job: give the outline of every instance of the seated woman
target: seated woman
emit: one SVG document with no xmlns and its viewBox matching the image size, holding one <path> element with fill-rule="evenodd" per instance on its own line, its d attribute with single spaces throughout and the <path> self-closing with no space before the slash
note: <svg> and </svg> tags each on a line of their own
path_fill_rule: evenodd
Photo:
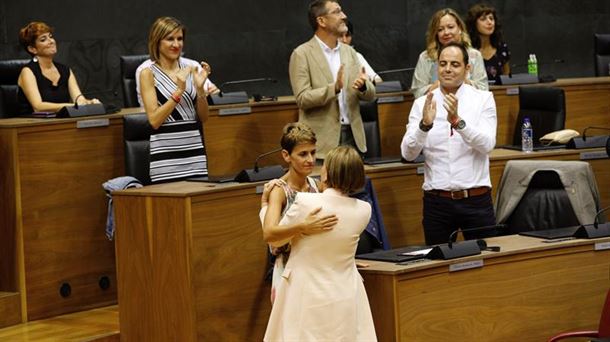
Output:
<svg viewBox="0 0 610 342">
<path fill-rule="evenodd" d="M 471 47 L 470 38 L 466 30 L 466 26 L 458 14 L 453 9 L 448 8 L 437 11 L 430 20 L 426 36 L 426 50 L 420 54 L 413 77 L 411 88 L 415 98 L 422 96 L 435 89 L 439 86 L 438 75 L 437 71 L 438 67 L 437 62 L 438 51 L 440 47 L 444 46 L 451 42 L 456 42 L 464 44 L 467 48 L 469 59 L 471 66 L 471 71 L 466 80 L 467 83 L 478 89 L 488 90 L 488 82 L 481 53 L 477 50 Z"/>
<path fill-rule="evenodd" d="M 490 84 L 500 84 L 500 75 L 510 75 L 510 52 L 508 46 L 503 40 L 501 25 L 496 14 L 495 8 L 486 4 L 476 4 L 470 8 L 468 12 L 466 22 L 473 47 L 480 51 L 484 60 L 485 67 L 488 79 Z"/>
<path fill-rule="evenodd" d="M 57 52 L 57 45 L 53 35 L 53 28 L 42 22 L 31 22 L 20 30 L 19 35 L 20 42 L 24 49 L 32 56 L 32 60 L 22 68 L 18 80 L 19 89 L 18 93 L 19 115 L 27 115 L 33 112 L 55 112 L 66 106 L 72 106 L 75 102 L 81 104 L 100 103 L 97 99 L 86 99 L 82 94 L 72 70 L 68 67 L 53 60 Z"/>
<path fill-rule="evenodd" d="M 312 212 L 310 217 L 305 221 L 286 226 L 280 226 L 279 222 L 284 214 L 291 206 L 298 192 L 306 192 L 317 193 L 319 186 L 314 178 L 309 177 L 315 165 L 316 141 L 315 133 L 310 127 L 302 123 L 289 123 L 284 128 L 280 143 L 282 148 L 282 156 L 289 168 L 288 172 L 278 180 L 267 183 L 265 191 L 262 196 L 263 206 L 261 212 L 264 240 L 277 247 L 272 249 L 272 254 L 275 255 L 272 281 L 271 302 L 274 302 L 276 288 L 279 283 L 290 252 L 290 246 L 285 238 L 296 232 L 305 232 L 318 229 L 320 225 L 329 229 L 336 221 L 334 215 L 319 217 L 315 216 L 317 212 Z"/>
<path fill-rule="evenodd" d="M 207 175 L 207 159 L 200 129 L 208 116 L 207 95 L 203 87 L 211 70 L 207 63 L 202 62 L 199 70 L 191 66 L 180 63 L 180 57 L 184 46 L 185 28 L 177 19 L 170 17 L 161 17 L 154 22 L 150 30 L 148 45 L 150 57 L 153 62 L 150 67 L 143 70 L 139 76 L 144 107 L 154 131 L 150 138 L 150 175 L 152 183 L 175 181 L 189 177 Z"/>
<path fill-rule="evenodd" d="M 280 222 L 281 225 L 290 225 L 305 221 L 311 216 L 312 210 L 324 215 L 335 215 L 338 219 L 335 228 L 322 227 L 305 232 L 297 230 L 286 230 L 283 239 L 290 239 L 292 251 L 279 284 L 264 339 L 266 341 L 375 341 L 376 337 L 371 312 L 362 279 L 357 270 L 355 262 L 355 253 L 359 237 L 370 220 L 371 210 L 369 203 L 347 196 L 364 186 L 365 181 L 363 164 L 358 152 L 351 147 L 340 146 L 333 149 L 327 154 L 321 172 L 321 180 L 325 189 L 323 193 L 298 193 L 294 201 Z"/>
</svg>

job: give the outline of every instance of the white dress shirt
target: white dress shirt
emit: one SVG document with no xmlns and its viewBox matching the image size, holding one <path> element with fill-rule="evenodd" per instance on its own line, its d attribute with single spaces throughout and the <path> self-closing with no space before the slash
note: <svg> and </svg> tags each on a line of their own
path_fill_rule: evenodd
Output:
<svg viewBox="0 0 610 342">
<path fill-rule="evenodd" d="M 150 68 L 150 66 L 154 63 L 151 59 L 147 59 L 137 67 L 135 74 L 136 86 L 136 90 L 138 102 L 142 108 L 143 106 L 143 102 L 141 97 L 140 84 L 140 75 L 142 71 L 146 68 Z M 179 57 L 179 62 L 184 65 L 193 66 L 197 67 L 198 72 L 201 68 L 201 64 L 194 60 L 183 57 Z M 210 87 L 214 85 L 208 77 L 204 84 L 204 88 L 206 92 L 210 93 Z"/>
<path fill-rule="evenodd" d="M 463 130 L 456 130 L 451 136 L 451 128 L 447 118 L 447 111 L 443 108 L 444 96 L 439 87 L 433 91 L 433 99 L 436 103 L 437 113 L 431 130 L 427 132 L 422 131 L 419 127 L 426 97 L 422 96 L 415 101 L 410 112 L 406 133 L 401 144 L 401 152 L 403 157 L 408 160 L 414 160 L 422 150 L 425 157 L 423 190 L 444 190 L 451 191 L 467 189 L 484 186 L 491 187 L 489 171 L 489 154 L 495 146 L 496 138 L 497 119 L 495 101 L 491 92 L 476 89 L 469 85 L 463 84 L 456 93 L 458 100 L 458 116 L 467 123 Z"/>
<path fill-rule="evenodd" d="M 324 55 L 328 63 L 334 82 L 338 81 L 337 80 L 337 74 L 341 65 L 340 52 L 339 46 L 340 42 L 337 42 L 336 48 L 332 49 L 329 47 L 320 39 L 315 35 L 314 36 L 321 47 Z M 347 112 L 347 107 L 345 95 L 345 92 L 342 88 L 337 96 L 339 107 L 341 124 L 344 125 L 350 124 L 349 116 Z M 343 86 L 346 87 L 345 83 Z"/>
</svg>

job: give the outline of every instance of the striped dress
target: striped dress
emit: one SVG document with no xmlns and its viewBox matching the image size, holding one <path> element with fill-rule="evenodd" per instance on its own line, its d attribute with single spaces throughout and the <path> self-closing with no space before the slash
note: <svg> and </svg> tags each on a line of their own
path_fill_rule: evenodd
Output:
<svg viewBox="0 0 610 342">
<path fill-rule="evenodd" d="M 150 176 L 153 183 L 172 181 L 178 180 L 193 176 L 207 175 L 207 159 L 196 111 L 196 99 L 197 95 L 192 76 L 189 75 L 186 84 L 186 88 L 179 103 L 165 121 L 150 137 Z M 154 63 L 150 68 L 154 76 L 158 105 L 162 105 L 168 101 L 172 101 L 171 96 L 175 91 L 177 86 L 168 75 L 164 72 Z M 180 69 L 186 66 L 180 63 Z"/>
</svg>

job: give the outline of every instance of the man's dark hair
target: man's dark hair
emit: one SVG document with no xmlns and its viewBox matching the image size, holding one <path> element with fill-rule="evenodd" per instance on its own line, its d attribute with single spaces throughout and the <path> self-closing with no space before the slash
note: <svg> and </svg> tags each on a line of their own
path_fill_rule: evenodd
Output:
<svg viewBox="0 0 610 342">
<path fill-rule="evenodd" d="M 440 58 L 440 56 L 443 50 L 450 47 L 456 47 L 460 49 L 463 55 L 464 66 L 468 65 L 469 60 L 468 53 L 466 47 L 461 43 L 455 42 L 451 42 L 443 46 L 438 50 L 438 54 L 437 59 L 438 61 Z"/>
<path fill-rule="evenodd" d="M 326 3 L 331 2 L 337 2 L 332 0 L 314 0 L 309 4 L 308 17 L 309 22 L 314 32 L 317 30 L 318 26 L 317 22 L 317 18 L 325 14 L 326 14 Z"/>
</svg>

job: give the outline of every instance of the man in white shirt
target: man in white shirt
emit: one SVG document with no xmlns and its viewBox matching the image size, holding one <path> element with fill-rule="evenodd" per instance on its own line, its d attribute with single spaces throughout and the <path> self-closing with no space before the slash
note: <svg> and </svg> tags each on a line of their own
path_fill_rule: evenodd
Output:
<svg viewBox="0 0 610 342">
<path fill-rule="evenodd" d="M 289 69 L 290 81 L 299 111 L 299 121 L 309 125 L 317 135 L 317 157 L 323 159 L 329 150 L 341 144 L 348 144 L 354 146 L 362 153 L 367 151 L 363 124 L 359 106 L 359 100 L 371 101 L 375 96 L 375 89 L 358 60 L 355 50 L 349 46 L 339 43 L 339 38 L 347 31 L 346 16 L 337 2 L 332 0 L 315 0 L 309 4 L 309 21 L 314 31 L 314 37 L 294 50 L 290 58 Z"/>
<path fill-rule="evenodd" d="M 415 101 L 410 112 L 406 133 L 401 144 L 401 151 L 404 159 L 413 160 L 423 151 L 425 159 L 424 166 L 424 192 L 423 225 L 427 245 L 448 242 L 449 235 L 455 230 L 494 225 L 496 221 L 491 196 L 491 184 L 489 172 L 489 154 L 495 146 L 497 119 L 495 101 L 491 92 L 477 89 L 463 82 L 470 68 L 466 49 L 460 43 L 450 43 L 439 50 L 438 78 L 440 82 L 440 87 Z M 496 235 L 495 230 L 477 232 L 464 232 L 465 239 L 469 239 Z"/>
<path fill-rule="evenodd" d="M 138 66 L 135 73 L 136 86 L 136 90 L 138 102 L 142 108 L 143 104 L 140 91 L 140 75 L 143 69 L 150 67 L 153 63 L 152 59 L 147 59 Z M 204 88 L 208 94 L 216 94 L 220 92 L 216 85 L 212 83 L 208 77 L 204 84 Z M 201 68 L 201 64 L 194 60 L 184 57 L 180 57 L 179 61 L 181 65 L 196 66 L 194 67 Z"/>
</svg>

